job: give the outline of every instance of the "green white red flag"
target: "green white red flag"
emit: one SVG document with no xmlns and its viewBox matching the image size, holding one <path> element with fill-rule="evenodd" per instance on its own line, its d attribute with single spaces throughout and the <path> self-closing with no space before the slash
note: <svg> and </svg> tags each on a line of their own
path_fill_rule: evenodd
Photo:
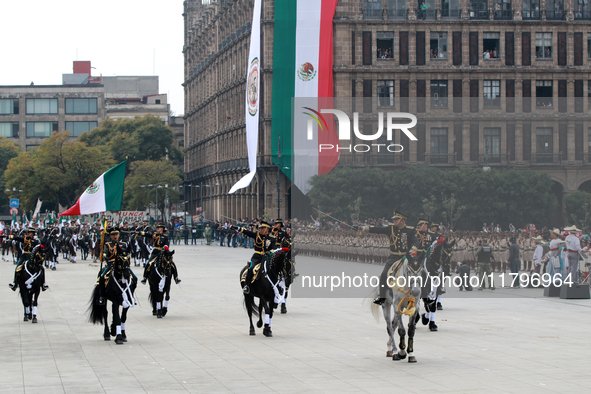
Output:
<svg viewBox="0 0 591 394">
<path fill-rule="evenodd" d="M 97 178 L 85 191 L 79 198 L 75 205 L 71 207 L 67 210 L 59 214 L 59 216 L 72 216 L 90 214 L 109 211 L 117 211 L 121 210 L 121 206 L 123 193 L 126 165 L 125 161 L 110 169 Z"/>
</svg>

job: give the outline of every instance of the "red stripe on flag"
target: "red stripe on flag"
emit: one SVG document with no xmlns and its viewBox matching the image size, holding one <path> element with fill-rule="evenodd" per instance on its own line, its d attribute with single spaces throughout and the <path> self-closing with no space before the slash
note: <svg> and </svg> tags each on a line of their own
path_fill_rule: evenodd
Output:
<svg viewBox="0 0 591 394">
<path fill-rule="evenodd" d="M 63 212 L 59 214 L 59 217 L 64 216 L 76 216 L 81 214 L 80 211 L 80 209 L 79 200 L 78 200 L 75 205 Z"/>
<path fill-rule="evenodd" d="M 333 108 L 333 19 L 338 0 L 322 0 L 321 11 L 319 51 L 318 82 L 318 102 L 319 110 L 322 108 Z M 338 138 L 333 115 L 328 115 L 328 131 L 318 133 L 318 144 L 329 144 L 335 147 L 334 149 L 326 149 L 319 152 L 318 173 L 320 175 L 327 174 L 335 167 L 339 160 L 339 155 L 336 148 L 338 145 Z"/>
</svg>

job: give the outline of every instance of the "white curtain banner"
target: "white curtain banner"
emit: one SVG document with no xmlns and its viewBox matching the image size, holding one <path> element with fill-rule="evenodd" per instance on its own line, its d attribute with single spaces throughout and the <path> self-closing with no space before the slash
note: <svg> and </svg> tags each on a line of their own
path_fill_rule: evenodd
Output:
<svg viewBox="0 0 591 394">
<path fill-rule="evenodd" d="M 249 54 L 249 59 L 247 76 L 245 116 L 247 148 L 250 172 L 243 177 L 233 186 L 229 192 L 230 195 L 237 190 L 249 186 L 256 173 L 257 148 L 258 144 L 260 87 L 260 22 L 261 0 L 255 0 L 254 5 Z"/>
</svg>

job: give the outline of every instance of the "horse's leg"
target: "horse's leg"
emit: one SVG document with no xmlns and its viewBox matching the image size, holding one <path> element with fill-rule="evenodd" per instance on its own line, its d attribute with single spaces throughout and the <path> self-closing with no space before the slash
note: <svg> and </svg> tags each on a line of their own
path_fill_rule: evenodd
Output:
<svg viewBox="0 0 591 394">
<path fill-rule="evenodd" d="M 263 308 L 263 304 L 260 300 L 258 307 L 258 313 L 259 319 L 257 322 L 257 327 L 259 328 L 263 327 L 263 312 L 262 314 Z"/>
<path fill-rule="evenodd" d="M 109 329 L 108 318 L 108 313 L 106 297 L 105 295 L 105 300 L 103 305 L 101 306 L 103 309 L 102 308 L 104 327 L 104 340 L 106 341 L 110 341 L 110 338 L 111 334 Z"/>
<path fill-rule="evenodd" d="M 393 325 L 394 327 L 398 326 L 398 332 L 400 340 L 398 345 L 399 349 L 397 354 L 398 358 L 392 358 L 394 359 L 398 359 L 402 360 L 406 358 L 407 353 L 406 352 L 406 348 L 405 339 L 406 331 L 403 324 L 402 315 L 398 310 L 395 310 L 394 315 L 394 320 Z M 414 320 L 414 315 L 412 317 Z"/>
<path fill-rule="evenodd" d="M 249 330 L 249 335 L 256 335 L 255 329 L 252 320 L 252 315 L 254 306 L 254 296 L 250 294 L 244 294 L 245 305 L 247 310 L 248 317 L 249 317 L 250 326 Z"/>
<path fill-rule="evenodd" d="M 272 337 L 271 325 L 272 311 L 272 307 L 270 306 L 271 302 L 268 302 L 262 297 L 261 296 L 260 301 L 264 308 L 265 312 L 265 322 L 263 330 L 263 334 L 267 337 Z M 273 297 L 273 295 L 270 296 Z"/>
<path fill-rule="evenodd" d="M 42 285 L 40 285 L 36 287 L 35 291 L 32 295 L 32 323 L 38 323 L 36 314 L 37 316 L 38 299 L 40 292 L 40 286 Z"/>
<path fill-rule="evenodd" d="M 28 290 L 24 287 L 24 285 L 20 286 L 17 282 L 17 285 L 19 285 L 20 289 L 19 289 L 21 296 L 22 301 L 24 310 L 24 316 L 23 321 L 28 321 L 31 317 L 30 318 L 31 308 L 29 294 Z"/>
<path fill-rule="evenodd" d="M 415 319 L 416 313 L 415 316 L 413 316 L 409 319 L 408 330 L 408 350 L 407 348 L 408 354 L 408 362 L 411 363 L 416 363 L 417 361 L 414 355 L 413 356 L 414 346 L 414 335 L 416 327 L 416 317 Z M 417 309 L 417 313 L 419 313 Z"/>
<path fill-rule="evenodd" d="M 123 339 L 121 333 L 122 330 L 121 325 L 121 319 L 119 310 L 120 304 L 113 302 L 112 301 L 113 326 L 115 327 L 116 336 L 115 343 L 118 344 L 123 344 Z"/>
<path fill-rule="evenodd" d="M 127 342 L 126 331 L 126 325 L 127 313 L 129 308 L 123 308 L 121 315 L 121 335 L 123 342 Z"/>
<path fill-rule="evenodd" d="M 393 351 L 393 347 L 395 348 L 394 336 L 392 316 L 392 306 L 389 301 L 385 301 L 382 305 L 382 310 L 383 314 L 386 324 L 387 333 L 389 338 L 387 342 L 387 348 L 386 357 L 392 357 Z"/>
<path fill-rule="evenodd" d="M 162 313 L 163 318 L 167 313 L 170 297 L 170 283 L 167 288 L 165 290 L 165 298 L 163 304 Z"/>
<path fill-rule="evenodd" d="M 286 304 L 286 300 L 288 296 L 288 293 L 289 287 L 290 286 L 286 285 L 285 294 L 285 296 L 283 301 L 281 305 L 281 312 L 282 314 L 286 314 L 287 312 Z"/>
</svg>

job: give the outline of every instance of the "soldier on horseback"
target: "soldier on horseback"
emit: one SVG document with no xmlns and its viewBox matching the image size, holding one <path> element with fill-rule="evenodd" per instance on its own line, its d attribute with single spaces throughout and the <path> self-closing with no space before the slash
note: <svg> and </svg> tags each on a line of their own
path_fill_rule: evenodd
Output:
<svg viewBox="0 0 591 394">
<path fill-rule="evenodd" d="M 287 236 L 289 240 L 289 234 L 285 231 L 283 230 L 284 226 L 283 220 L 281 219 L 276 219 L 272 229 L 271 228 L 269 236 L 275 239 L 275 245 L 271 245 L 277 248 L 281 247 L 282 240 Z"/>
<path fill-rule="evenodd" d="M 22 243 L 22 248 L 23 252 L 20 257 L 19 261 L 15 270 L 14 279 L 13 283 L 9 283 L 9 287 L 15 292 L 18 287 L 17 283 L 18 276 L 22 270 L 25 263 L 30 257 L 34 247 L 40 244 L 39 239 L 35 236 L 36 230 L 30 226 L 27 231 L 27 235 L 23 237 L 16 237 L 13 235 L 8 236 L 13 241 Z M 44 269 L 42 266 L 42 291 L 46 291 L 48 287 L 45 283 Z"/>
<path fill-rule="evenodd" d="M 159 223 L 157 226 L 156 234 L 149 231 L 140 231 L 138 234 L 144 237 L 152 238 L 153 242 L 153 249 L 149 258 L 148 262 L 145 266 L 143 277 L 141 283 L 145 285 L 149 276 L 150 271 L 153 264 L 156 259 L 162 252 L 164 247 L 169 247 L 169 241 L 168 237 L 164 232 L 166 228 L 165 224 Z M 175 264 L 172 262 L 172 272 L 174 279 L 177 284 L 182 281 L 178 278 L 178 272 Z"/>
<path fill-rule="evenodd" d="M 107 242 L 105 242 L 103 250 L 103 259 L 106 264 L 105 268 L 99 271 L 99 278 L 97 282 L 104 290 L 107 280 L 112 270 L 114 264 L 118 256 L 122 256 L 124 257 L 128 255 L 126 244 L 120 241 L 120 232 L 118 228 L 112 228 L 107 230 L 107 231 L 110 236 L 111 240 Z M 132 281 L 137 282 L 137 278 L 131 270 L 133 277 Z M 102 296 L 98 303 L 104 304 L 105 300 Z"/>
<path fill-rule="evenodd" d="M 254 248 L 255 250 L 252 256 L 250 264 L 247 273 L 244 287 L 243 288 L 243 292 L 247 294 L 250 292 L 249 283 L 251 283 L 253 274 L 253 269 L 255 266 L 263 261 L 265 253 L 270 250 L 271 245 L 275 246 L 275 238 L 271 238 L 269 234 L 270 224 L 265 221 L 261 221 L 259 225 L 258 231 L 254 232 L 247 230 L 243 227 L 239 228 L 235 226 L 230 227 L 234 230 L 238 230 L 241 234 L 254 239 Z"/>
<path fill-rule="evenodd" d="M 382 305 L 386 299 L 386 293 L 388 290 L 388 272 L 394 263 L 406 256 L 409 262 L 414 262 L 417 255 L 417 242 L 414 229 L 410 226 L 406 226 L 406 222 L 407 216 L 395 210 L 392 224 L 384 227 L 379 227 L 369 226 L 369 233 L 383 234 L 388 236 L 390 241 L 390 255 L 387 260 L 384 268 L 380 277 L 379 288 L 379 296 L 373 302 L 378 305 Z"/>
</svg>

